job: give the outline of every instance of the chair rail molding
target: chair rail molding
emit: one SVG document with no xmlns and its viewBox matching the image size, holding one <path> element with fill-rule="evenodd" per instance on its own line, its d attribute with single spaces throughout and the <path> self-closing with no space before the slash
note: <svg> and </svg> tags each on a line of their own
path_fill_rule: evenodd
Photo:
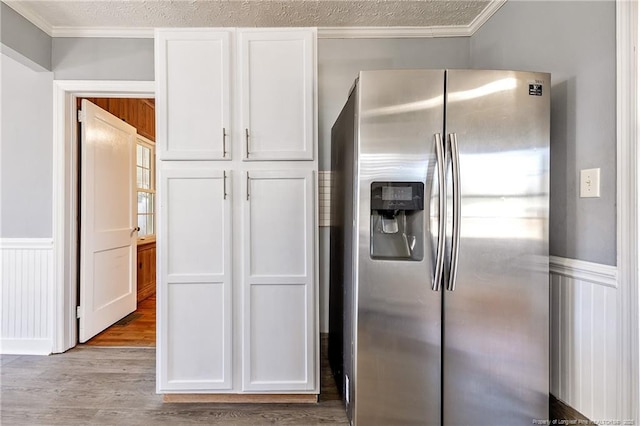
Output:
<svg viewBox="0 0 640 426">
<path fill-rule="evenodd" d="M 638 151 L 636 147 L 638 131 L 638 57 L 637 53 L 638 35 L 638 1 L 616 0 L 617 114 L 617 258 L 619 285 L 618 298 L 618 320 L 620 336 L 618 353 L 619 399 L 619 409 L 620 419 L 636 425 L 640 422 L 638 407 L 640 380 L 640 364 L 639 347 L 640 321 L 638 313 L 640 306 L 638 287 L 638 242 L 640 238 L 638 223 Z"/>
<path fill-rule="evenodd" d="M 567 277 L 582 281 L 598 284 L 614 288 L 618 288 L 618 271 L 617 267 L 595 263 L 572 259 L 554 256 L 550 256 L 549 263 L 549 267 L 550 273 Z"/>
</svg>

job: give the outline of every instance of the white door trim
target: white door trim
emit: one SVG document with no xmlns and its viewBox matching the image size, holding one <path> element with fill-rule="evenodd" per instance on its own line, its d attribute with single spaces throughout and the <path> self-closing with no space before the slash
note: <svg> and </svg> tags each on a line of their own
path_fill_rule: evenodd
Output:
<svg viewBox="0 0 640 426">
<path fill-rule="evenodd" d="M 77 149 L 75 143 L 77 136 L 77 118 L 75 112 L 76 97 L 108 97 L 153 98 L 155 94 L 155 83 L 151 81 L 125 81 L 55 80 L 53 86 L 53 111 L 54 117 L 53 140 L 53 248 L 54 270 L 53 307 L 53 353 L 61 353 L 76 345 L 77 339 L 76 314 L 77 280 L 77 229 L 76 225 L 77 199 L 77 172 L 78 168 Z"/>
<path fill-rule="evenodd" d="M 636 48 L 638 44 L 638 5 L 637 1 L 617 0 L 616 5 L 617 104 L 617 259 L 619 283 L 618 299 L 619 351 L 618 373 L 620 390 L 618 412 L 621 420 L 633 421 L 629 424 L 638 424 L 639 420 L 638 410 L 640 361 L 639 347 L 640 320 L 638 314 L 640 303 L 638 288 L 638 277 L 640 228 L 638 224 L 638 170 L 639 152 L 636 146 L 638 131 L 638 58 Z"/>
</svg>

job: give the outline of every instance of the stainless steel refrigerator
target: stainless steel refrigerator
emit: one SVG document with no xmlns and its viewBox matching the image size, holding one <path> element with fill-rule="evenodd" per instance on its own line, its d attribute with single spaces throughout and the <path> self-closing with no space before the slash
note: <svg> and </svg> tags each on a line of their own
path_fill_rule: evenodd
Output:
<svg viewBox="0 0 640 426">
<path fill-rule="evenodd" d="M 391 70 L 361 71 L 332 130 L 330 325 L 329 348 L 331 365 L 343 395 L 350 421 L 358 425 L 531 425 L 534 420 L 548 419 L 549 381 L 549 313 L 548 232 L 550 75 L 545 73 L 472 70 Z"/>
</svg>

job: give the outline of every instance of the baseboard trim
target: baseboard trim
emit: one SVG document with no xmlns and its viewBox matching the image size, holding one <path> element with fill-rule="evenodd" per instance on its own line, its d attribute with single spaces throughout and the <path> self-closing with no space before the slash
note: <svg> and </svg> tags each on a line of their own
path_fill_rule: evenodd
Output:
<svg viewBox="0 0 640 426">
<path fill-rule="evenodd" d="M 550 404 L 550 415 L 552 424 L 564 424 L 559 421 L 564 421 L 565 424 L 591 424 L 589 419 L 581 413 L 551 393 L 549 394 Z M 588 423 L 578 423 L 577 420 L 585 421 Z M 566 421 L 577 421 L 574 423 L 569 423 Z"/>
<path fill-rule="evenodd" d="M 168 403 L 287 403 L 314 404 L 318 402 L 318 394 L 163 394 L 163 402 Z"/>
<path fill-rule="evenodd" d="M 618 272 L 617 267 L 613 266 L 595 263 L 572 259 L 554 256 L 550 256 L 549 263 L 549 267 L 550 273 L 569 277 L 579 281 L 585 281 L 613 288 L 618 288 Z"/>
<path fill-rule="evenodd" d="M 52 352 L 53 343 L 51 339 L 0 339 L 0 354 L 9 355 L 50 355 Z"/>
</svg>

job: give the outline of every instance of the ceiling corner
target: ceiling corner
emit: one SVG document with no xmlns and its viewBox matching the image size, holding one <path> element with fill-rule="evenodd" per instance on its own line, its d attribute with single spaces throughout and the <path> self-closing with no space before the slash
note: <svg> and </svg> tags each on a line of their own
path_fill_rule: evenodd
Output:
<svg viewBox="0 0 640 426">
<path fill-rule="evenodd" d="M 26 6 L 27 2 L 23 1 L 11 0 L 2 0 L 3 4 L 4 3 L 16 12 L 22 16 L 38 28 L 47 34 L 48 36 L 53 37 L 53 28 L 51 24 L 44 19 L 38 14 L 33 11 L 30 7 Z"/>
<path fill-rule="evenodd" d="M 508 1 L 506 0 L 492 0 L 482 12 L 469 24 L 468 29 L 468 36 L 472 36 Z"/>
</svg>

